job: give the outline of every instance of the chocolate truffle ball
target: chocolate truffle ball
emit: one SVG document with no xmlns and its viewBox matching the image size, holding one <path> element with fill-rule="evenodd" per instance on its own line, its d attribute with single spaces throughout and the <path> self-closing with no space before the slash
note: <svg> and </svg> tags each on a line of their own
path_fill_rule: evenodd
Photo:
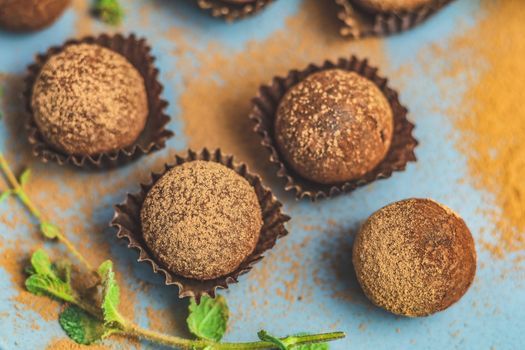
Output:
<svg viewBox="0 0 525 350">
<path fill-rule="evenodd" d="M 383 160 L 389 149 L 393 134 L 393 112 L 386 97 L 374 83 L 354 72 L 334 69 L 317 72 L 309 76 L 290 89 L 279 103 L 275 123 L 275 138 L 279 151 L 291 168 L 304 178 L 322 184 L 335 184 L 358 179 L 373 169 Z"/>
<path fill-rule="evenodd" d="M 263 222 L 261 210 L 254 188 L 242 177 L 232 170 L 218 163 L 202 161 L 192 161 L 173 168 L 160 178 L 148 193 L 141 210 L 142 229 L 145 242 L 153 254 L 167 269 L 180 276 L 200 280 L 209 280 L 226 275 L 234 271 L 253 251 L 258 241 Z"/>
<path fill-rule="evenodd" d="M 241 5 L 244 4 L 248 4 L 256 2 L 258 0 L 221 0 L 226 3 L 237 4 Z"/>
<path fill-rule="evenodd" d="M 33 87 L 31 103 L 36 124 L 45 140 L 59 150 L 68 154 L 83 155 L 94 155 L 128 146 L 134 143 L 145 126 L 148 114 L 147 94 L 143 77 L 125 57 L 113 51 L 94 44 L 79 44 L 69 46 L 61 52 L 49 58 L 43 67 Z"/>
<path fill-rule="evenodd" d="M 412 11 L 424 5 L 431 4 L 435 0 L 353 0 L 357 5 L 367 11 L 372 13 L 393 12 Z"/>
<path fill-rule="evenodd" d="M 70 4 L 70 0 L 0 0 L 0 27 L 10 30 L 17 31 L 32 31 L 41 29 L 50 25 L 57 19 Z"/>
<path fill-rule="evenodd" d="M 407 199 L 387 206 L 377 211 L 367 220 L 356 237 L 353 249 L 353 262 L 358 280 L 368 298 L 375 304 L 395 314 L 413 317 L 424 316 L 446 309 L 462 297 L 473 281 L 476 269 L 476 253 L 473 238 L 464 221 L 450 209 L 429 199 Z"/>
</svg>

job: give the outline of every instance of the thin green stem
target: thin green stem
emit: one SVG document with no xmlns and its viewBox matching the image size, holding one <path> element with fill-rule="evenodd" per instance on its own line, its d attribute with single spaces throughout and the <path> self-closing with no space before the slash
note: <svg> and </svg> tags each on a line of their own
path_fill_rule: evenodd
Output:
<svg viewBox="0 0 525 350">
<path fill-rule="evenodd" d="M 62 233 L 58 233 L 57 235 L 57 239 L 66 246 L 66 247 L 70 252 L 73 255 L 90 271 L 94 271 L 94 269 L 90 263 L 87 260 L 75 247 Z"/>
<path fill-rule="evenodd" d="M 153 331 L 145 329 L 132 323 L 130 323 L 124 326 L 123 333 L 147 340 L 170 347 L 184 349 L 203 349 L 208 346 L 212 347 L 215 350 L 253 350 L 276 349 L 276 345 L 272 343 L 263 341 L 253 342 L 225 343 L 221 343 L 205 340 L 192 340 L 163 334 Z M 293 340 L 290 345 L 297 345 L 331 341 L 344 338 L 345 334 L 342 332 L 335 332 L 331 333 L 299 336 L 292 336 Z M 287 342 L 290 338 L 280 338 L 283 342 Z"/>
<path fill-rule="evenodd" d="M 34 217 L 38 220 L 40 224 L 46 222 L 45 218 L 31 200 L 21 185 L 11 169 L 2 153 L 0 151 L 0 168 L 5 176 L 13 192 L 19 199 Z M 75 256 L 88 270 L 92 271 L 93 267 L 92 266 L 66 237 L 61 232 L 57 232 L 56 236 L 59 241 L 64 244 L 71 254 Z"/>
<path fill-rule="evenodd" d="M 28 209 L 34 217 L 41 221 L 42 221 L 42 216 L 40 212 L 29 199 L 25 193 L 22 187 L 19 183 L 16 177 L 10 168 L 5 158 L 0 151 L 0 166 L 7 180 L 13 191 L 19 198 L 22 202 Z"/>
</svg>

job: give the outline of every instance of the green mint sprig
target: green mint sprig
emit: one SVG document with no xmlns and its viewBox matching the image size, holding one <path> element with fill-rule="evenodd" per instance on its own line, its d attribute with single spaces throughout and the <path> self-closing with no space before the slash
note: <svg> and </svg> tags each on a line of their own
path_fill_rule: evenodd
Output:
<svg viewBox="0 0 525 350">
<path fill-rule="evenodd" d="M 104 22 L 111 25 L 118 25 L 122 22 L 124 15 L 124 11 L 118 0 L 95 0 L 94 9 L 95 14 Z"/>
<path fill-rule="evenodd" d="M 328 345 L 323 342 L 345 338 L 345 334 L 341 332 L 311 335 L 301 335 L 278 338 L 270 335 L 264 331 L 259 332 L 260 341 L 235 343 L 221 342 L 223 336 L 226 332 L 229 312 L 225 299 L 220 296 L 214 299 L 204 296 L 198 305 L 193 298 L 190 302 L 187 323 L 190 331 L 197 339 L 188 339 L 164 334 L 143 328 L 126 318 L 119 312 L 120 296 L 120 288 L 115 278 L 112 261 L 104 261 L 95 271 L 87 260 L 64 235 L 60 228 L 44 217 L 26 193 L 25 188 L 31 177 L 31 172 L 27 169 L 17 178 L 0 152 L 0 169 L 11 188 L 0 193 L 0 200 L 4 200 L 11 196 L 16 196 L 39 222 L 40 230 L 43 236 L 48 239 L 55 239 L 64 244 L 68 251 L 82 263 L 89 273 L 96 276 L 97 288 L 82 289 L 82 283 L 74 283 L 72 275 L 72 265 L 67 261 L 52 262 L 48 255 L 42 250 L 35 251 L 30 260 L 31 266 L 26 269 L 28 276 L 25 282 L 27 290 L 34 294 L 47 296 L 66 303 L 66 307 L 59 316 L 59 323 L 70 338 L 80 344 L 89 345 L 114 334 L 118 334 L 143 339 L 174 348 L 198 350 L 244 350 L 267 349 L 302 350 L 326 350 Z M 83 281 L 85 276 L 80 275 Z"/>
<path fill-rule="evenodd" d="M 305 335 L 277 338 L 269 335 L 264 331 L 259 332 L 261 341 L 257 342 L 237 343 L 224 343 L 220 342 L 226 331 L 229 312 L 226 300 L 222 297 L 215 298 L 203 297 L 199 305 L 193 298 L 190 303 L 187 321 L 190 332 L 198 338 L 194 340 L 168 335 L 145 329 L 128 320 L 121 315 L 118 309 L 120 302 L 120 290 L 113 271 L 112 262 L 108 260 L 101 264 L 97 271 L 100 278 L 100 294 L 87 300 L 80 291 L 76 291 L 73 286 L 70 269 L 63 267 L 67 265 L 52 264 L 47 254 L 42 250 L 38 250 L 32 254 L 29 276 L 26 280 L 26 286 L 29 291 L 38 295 L 46 295 L 69 304 L 60 315 L 59 322 L 68 336 L 78 343 L 88 345 L 114 334 L 120 334 L 144 339 L 175 348 L 209 350 L 233 350 L 272 349 L 276 348 L 286 350 L 327 350 L 326 344 L 321 347 L 305 347 L 311 343 L 329 341 L 343 338 L 344 334 L 340 332 L 312 335 Z"/>
</svg>

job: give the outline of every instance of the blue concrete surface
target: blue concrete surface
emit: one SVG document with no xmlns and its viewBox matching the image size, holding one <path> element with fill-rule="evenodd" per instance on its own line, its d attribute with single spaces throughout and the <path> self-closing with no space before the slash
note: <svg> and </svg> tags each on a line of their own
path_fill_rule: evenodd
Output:
<svg viewBox="0 0 525 350">
<path fill-rule="evenodd" d="M 393 201 L 409 197 L 430 197 L 447 204 L 463 216 L 477 240 L 493 224 L 478 213 L 493 206 L 490 194 L 474 188 L 467 182 L 466 158 L 454 147 L 454 133 L 448 107 L 459 104 L 467 86 L 465 75 L 460 74 L 446 81 L 447 90 L 436 87 L 436 81 L 446 67 L 448 60 L 434 61 L 427 49 L 433 45 L 445 47 L 459 27 L 464 30 L 474 26 L 484 15 L 478 0 L 458 0 L 421 26 L 408 33 L 385 39 L 386 66 L 381 67 L 382 73 L 394 72 L 402 66 L 412 63 L 412 73 L 406 77 L 395 75 L 392 85 L 402 87 L 401 98 L 411 111 L 410 115 L 417 125 L 416 136 L 422 143 L 417 149 L 418 163 L 409 165 L 406 171 L 361 189 L 350 195 L 319 203 L 297 202 L 285 196 L 285 211 L 294 218 L 288 227 L 291 232 L 252 272 L 223 294 L 227 297 L 234 319 L 226 338 L 231 341 L 252 340 L 261 328 L 277 334 L 339 330 L 347 332 L 347 339 L 331 344 L 332 350 L 367 349 L 520 349 L 525 338 L 525 296 L 523 264 L 518 269 L 512 261 L 519 253 L 496 260 L 478 246 L 479 264 L 474 286 L 455 306 L 431 317 L 412 319 L 396 317 L 372 306 L 361 293 L 350 265 L 351 234 L 366 217 L 379 208 Z M 178 44 L 156 34 L 175 26 L 188 30 L 195 39 L 194 45 L 204 47 L 211 42 L 231 50 L 242 50 L 248 41 L 261 41 L 284 26 L 286 18 L 296 13 L 300 5 L 300 0 L 281 0 L 257 17 L 230 25 L 204 16 L 189 5 L 177 5 L 178 16 L 173 16 L 171 6 L 160 0 L 156 11 L 148 12 L 146 19 L 140 11 L 133 11 L 137 2 L 126 4 L 128 16 L 122 31 L 134 31 L 152 41 L 165 90 L 164 96 L 170 100 L 171 129 L 178 135 L 168 142 L 168 149 L 143 161 L 106 174 L 67 173 L 78 178 L 96 177 L 118 185 L 137 167 L 145 167 L 168 154 L 186 149 L 187 143 L 177 100 L 184 86 L 180 77 L 165 74 L 174 70 L 177 63 L 170 53 Z M 56 321 L 45 321 L 34 311 L 18 308 L 13 298 L 16 293 L 10 275 L 0 265 L 0 349 L 39 349 L 64 334 Z M 148 327 L 145 311 L 147 305 L 159 310 L 171 310 L 180 318 L 185 314 L 186 302 L 177 300 L 175 290 L 162 286 L 162 280 L 151 273 L 149 267 L 135 263 L 136 255 L 114 239 L 109 228 L 97 239 L 109 241 L 115 265 L 132 279 L 153 285 L 145 290 L 137 286 L 136 322 Z M 44 51 L 48 46 L 58 44 L 75 33 L 73 26 L 76 14 L 71 9 L 50 29 L 33 35 L 12 35 L 0 32 L 0 72 L 21 74 L 36 52 Z M 92 216 L 81 213 L 81 204 L 63 212 L 49 208 L 50 215 L 60 215 L 67 228 L 68 218 L 87 223 L 96 222 L 103 226 L 113 217 L 112 205 L 121 201 L 125 192 L 137 189 L 132 178 L 120 189 L 101 198 L 88 198 L 98 202 Z M 17 223 L 16 231 L 0 221 L 0 236 L 4 243 L 1 250 L 12 246 L 14 236 L 34 237 L 31 225 Z M 16 153 L 7 143 L 14 140 L 10 130 L 0 122 L 0 150 Z M 295 292 L 299 298 L 293 302 L 279 295 L 297 276 L 294 272 L 300 277 Z M 26 215 L 13 200 L 0 205 L 0 214 L 17 215 Z M 264 263 L 276 268 L 264 283 L 253 276 L 263 270 Z M 50 164 L 50 173 L 58 177 L 61 169 Z M 128 346 L 108 340 L 106 344 L 121 348 Z M 292 268 L 295 262 L 302 266 L 299 273 Z M 145 342 L 143 348 L 162 349 Z M 28 253 L 35 247 L 29 244 L 22 249 Z M 45 166 L 35 162 L 30 165 L 42 170 Z M 39 330 L 30 329 L 33 322 L 38 324 Z M 64 185 L 64 193 L 72 192 Z M 295 248 L 300 245 L 304 246 L 300 252 Z"/>
</svg>

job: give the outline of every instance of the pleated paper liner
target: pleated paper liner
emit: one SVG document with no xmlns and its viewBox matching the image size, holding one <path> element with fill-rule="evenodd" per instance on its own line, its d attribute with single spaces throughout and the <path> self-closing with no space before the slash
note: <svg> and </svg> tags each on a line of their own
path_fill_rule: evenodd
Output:
<svg viewBox="0 0 525 350">
<path fill-rule="evenodd" d="M 163 173 L 152 173 L 150 183 L 142 184 L 140 192 L 133 194 L 128 194 L 125 201 L 115 207 L 115 215 L 110 225 L 118 229 L 117 238 L 128 240 L 128 247 L 137 250 L 139 254 L 138 261 L 147 263 L 151 266 L 154 272 L 164 276 L 166 285 L 176 285 L 179 289 L 179 298 L 194 297 L 198 300 L 204 295 L 215 297 L 217 289 L 227 289 L 230 284 L 238 282 L 239 276 L 251 270 L 254 264 L 258 262 L 263 258 L 263 254 L 274 246 L 277 240 L 288 233 L 284 225 L 290 218 L 281 212 L 282 205 L 275 197 L 269 189 L 263 185 L 260 177 L 249 172 L 245 164 L 237 164 L 231 156 L 222 154 L 220 149 L 212 150 L 204 149 L 198 153 L 190 150 L 185 157 L 176 156 L 174 164 L 166 164 Z M 144 241 L 141 227 L 140 210 L 148 192 L 162 175 L 174 167 L 195 160 L 201 160 L 219 163 L 233 170 L 248 181 L 254 188 L 262 210 L 263 222 L 259 240 L 254 250 L 241 264 L 236 270 L 225 276 L 216 279 L 204 281 L 182 277 L 168 270 L 161 262 L 156 259 L 147 246 Z"/>
<path fill-rule="evenodd" d="M 394 171 L 403 171 L 409 161 L 416 161 L 414 150 L 418 143 L 412 135 L 414 125 L 408 121 L 406 116 L 408 111 L 399 101 L 397 92 L 388 86 L 387 80 L 377 74 L 377 68 L 370 66 L 367 60 L 361 60 L 353 56 L 349 59 L 342 58 L 335 62 L 327 61 L 321 66 L 311 64 L 303 71 L 293 70 L 285 77 L 275 77 L 270 85 L 261 86 L 257 95 L 253 100 L 253 107 L 250 117 L 255 123 L 254 131 L 261 136 L 261 144 L 270 152 L 269 161 L 277 166 L 277 177 L 286 179 L 285 190 L 295 192 L 298 199 L 308 198 L 315 200 L 353 191 L 358 187 L 368 184 L 376 180 L 390 177 Z M 393 139 L 389 150 L 387 154 L 377 167 L 357 180 L 331 185 L 319 184 L 302 177 L 289 166 L 279 152 L 274 139 L 274 122 L 280 100 L 289 89 L 313 73 L 329 69 L 341 69 L 355 72 L 375 83 L 387 98 L 393 111 L 394 123 Z"/>
<path fill-rule="evenodd" d="M 231 21 L 244 18 L 255 14 L 263 9 L 275 0 L 269 0 L 237 1 L 211 0 L 197 0 L 198 5 L 201 9 L 209 11 L 213 17 L 222 17 L 229 21 Z"/>
<path fill-rule="evenodd" d="M 355 39 L 372 36 L 386 36 L 404 31 L 416 26 L 427 19 L 453 0 L 435 0 L 430 4 L 422 6 L 412 11 L 372 14 L 361 9 L 350 0 L 334 0 L 339 5 L 340 9 L 338 16 L 342 22 L 342 26 L 340 32 L 342 36 Z"/>
<path fill-rule="evenodd" d="M 61 165 L 68 164 L 81 168 L 108 168 L 118 166 L 133 160 L 141 156 L 164 148 L 166 140 L 174 134 L 165 128 L 170 119 L 165 113 L 168 103 L 160 97 L 163 87 L 158 80 L 159 71 L 155 68 L 154 63 L 155 58 L 150 53 L 151 49 L 144 38 L 139 39 L 133 34 L 126 37 L 119 34 L 111 36 L 103 34 L 97 37 L 90 36 L 80 39 L 69 40 L 61 46 L 51 47 L 43 54 L 37 55 L 34 63 L 28 67 L 28 73 L 26 78 L 24 95 L 26 107 L 29 116 L 26 125 L 29 142 L 32 146 L 32 153 L 44 162 L 52 161 Z M 148 115 L 145 127 L 137 139 L 132 145 L 116 150 L 95 155 L 78 155 L 68 154 L 48 144 L 36 125 L 31 104 L 33 86 L 42 68 L 50 57 L 63 51 L 66 47 L 81 43 L 96 44 L 112 50 L 122 55 L 137 69 L 144 79 L 148 102 Z"/>
</svg>

